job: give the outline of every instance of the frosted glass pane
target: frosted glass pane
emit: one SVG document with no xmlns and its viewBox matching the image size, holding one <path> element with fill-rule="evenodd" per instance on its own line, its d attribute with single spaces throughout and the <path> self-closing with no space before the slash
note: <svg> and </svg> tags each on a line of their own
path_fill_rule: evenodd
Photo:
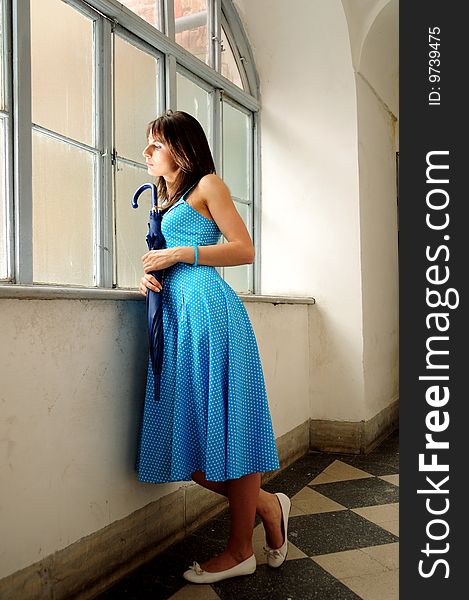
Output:
<svg viewBox="0 0 469 600">
<path fill-rule="evenodd" d="M 226 35 L 223 26 L 221 29 L 221 74 L 243 90 L 243 85 L 237 64 L 234 57 L 233 51 Z"/>
<path fill-rule="evenodd" d="M 210 98 L 208 93 L 193 82 L 179 73 L 177 73 L 177 108 L 190 114 L 196 118 L 200 122 L 209 141 L 210 141 L 209 126 L 209 104 Z"/>
<path fill-rule="evenodd" d="M 152 195 L 150 190 L 146 190 L 138 199 L 139 206 L 136 210 L 130 205 L 134 192 L 144 183 L 156 183 L 153 177 L 149 176 L 146 170 L 131 166 L 122 162 L 118 162 L 118 170 L 116 176 L 115 211 L 116 229 L 115 249 L 117 280 L 117 286 L 121 288 L 138 288 L 138 284 L 144 273 L 141 260 L 142 255 L 149 250 L 145 239 L 148 229 L 148 216 L 152 203 Z"/>
<path fill-rule="evenodd" d="M 226 102 L 223 102 L 223 178 L 230 189 L 231 193 L 236 197 L 249 200 L 250 163 L 249 150 L 250 117 L 236 109 Z"/>
<path fill-rule="evenodd" d="M 33 232 L 33 282 L 94 286 L 94 237 L 93 233 L 94 157 L 89 153 L 63 142 L 33 131 L 32 138 Z"/>
<path fill-rule="evenodd" d="M 251 292 L 250 283 L 250 265 L 237 265 L 235 266 L 224 267 L 224 271 L 223 278 L 235 291 L 247 293 Z M 234 203 L 244 222 L 249 232 L 251 233 L 250 212 L 250 206 L 234 201 Z"/>
<path fill-rule="evenodd" d="M 175 41 L 198 58 L 209 65 L 207 17 L 207 0 L 174 0 L 175 28 Z"/>
<path fill-rule="evenodd" d="M 4 43 L 3 34 L 3 2 L 0 2 L 0 109 L 5 109 L 4 98 L 4 90 L 3 69 L 3 47 Z"/>
<path fill-rule="evenodd" d="M 61 0 L 31 0 L 32 119 L 34 123 L 93 146 L 93 22 Z"/>
<path fill-rule="evenodd" d="M 5 168 L 6 164 L 5 157 L 5 132 L 3 119 L 0 119 L 0 279 L 5 279 L 7 276 L 7 269 L 6 222 L 6 202 L 5 179 Z"/>
<path fill-rule="evenodd" d="M 117 155 L 142 163 L 146 163 L 142 153 L 147 144 L 146 135 L 147 123 L 158 116 L 158 60 L 116 36 L 115 41 L 115 134 Z"/>
<path fill-rule="evenodd" d="M 224 267 L 224 274 L 223 278 L 236 292 L 241 293 L 251 293 L 249 282 L 249 265 L 237 265 L 237 266 Z"/>
<path fill-rule="evenodd" d="M 158 29 L 160 29 L 160 25 L 161 21 L 159 13 L 159 0 L 119 0 L 122 4 L 131 10 L 140 17 Z"/>
</svg>

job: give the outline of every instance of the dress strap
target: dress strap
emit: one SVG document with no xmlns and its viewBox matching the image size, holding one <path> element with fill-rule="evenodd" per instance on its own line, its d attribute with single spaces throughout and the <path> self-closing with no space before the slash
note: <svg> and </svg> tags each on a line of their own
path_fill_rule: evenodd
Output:
<svg viewBox="0 0 469 600">
<path fill-rule="evenodd" d="M 185 199 L 185 196 L 198 184 L 200 180 L 196 182 L 185 191 L 181 197 L 181 199 Z"/>
<path fill-rule="evenodd" d="M 165 214 L 174 208 L 174 207 L 182 202 L 185 202 L 185 197 L 188 192 L 199 183 L 200 180 L 196 182 L 186 190 L 183 194 L 174 204 L 169 207 L 165 208 L 164 211 Z"/>
</svg>

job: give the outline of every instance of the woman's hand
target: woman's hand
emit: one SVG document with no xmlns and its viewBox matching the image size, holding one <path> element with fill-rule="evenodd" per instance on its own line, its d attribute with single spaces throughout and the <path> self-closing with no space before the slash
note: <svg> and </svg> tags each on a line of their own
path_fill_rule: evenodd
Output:
<svg viewBox="0 0 469 600">
<path fill-rule="evenodd" d="M 175 254 L 175 248 L 152 250 L 143 255 L 141 259 L 143 264 L 144 272 L 147 273 L 167 268 L 177 263 L 178 260 Z"/>
<path fill-rule="evenodd" d="M 145 274 L 142 278 L 139 285 L 139 292 L 144 296 L 146 296 L 147 288 L 159 293 L 162 289 L 162 284 L 153 276 L 149 274 Z"/>
</svg>

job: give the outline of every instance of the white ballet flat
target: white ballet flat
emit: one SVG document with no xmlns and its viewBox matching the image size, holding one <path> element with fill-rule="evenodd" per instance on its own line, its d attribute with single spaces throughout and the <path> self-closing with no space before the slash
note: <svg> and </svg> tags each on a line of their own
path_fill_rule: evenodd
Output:
<svg viewBox="0 0 469 600">
<path fill-rule="evenodd" d="M 276 549 L 270 548 L 267 543 L 263 548 L 264 552 L 267 556 L 267 562 L 270 567 L 277 568 L 285 561 L 288 553 L 288 539 L 287 535 L 288 531 L 288 522 L 291 506 L 291 501 L 288 496 L 282 493 L 276 493 L 280 503 L 282 514 L 284 529 L 284 543 L 280 548 Z"/>
<path fill-rule="evenodd" d="M 256 559 L 254 553 L 251 556 L 233 567 L 219 572 L 209 572 L 202 569 L 198 562 L 194 561 L 192 566 L 183 573 L 183 577 L 187 580 L 193 583 L 210 583 L 237 576 L 246 575 L 254 573 L 256 569 Z"/>
</svg>

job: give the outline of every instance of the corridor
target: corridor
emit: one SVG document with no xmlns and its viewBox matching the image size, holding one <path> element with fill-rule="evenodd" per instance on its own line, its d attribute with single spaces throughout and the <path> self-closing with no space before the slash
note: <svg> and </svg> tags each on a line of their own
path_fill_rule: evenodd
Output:
<svg viewBox="0 0 469 600">
<path fill-rule="evenodd" d="M 200 563 L 221 552 L 228 537 L 229 518 L 227 509 L 98 597 L 102 600 L 259 600 L 350 600 L 360 598 L 364 600 L 398 600 L 399 554 L 399 438 L 397 429 L 373 451 L 367 455 L 309 452 L 263 486 L 268 492 L 282 491 L 293 500 L 288 529 L 289 549 L 286 561 L 279 569 L 268 568 L 263 551 L 264 531 L 260 519 L 256 516 L 254 546 L 258 567 L 253 575 L 232 578 L 209 585 L 187 583 L 181 575 L 195 559 Z"/>
</svg>

